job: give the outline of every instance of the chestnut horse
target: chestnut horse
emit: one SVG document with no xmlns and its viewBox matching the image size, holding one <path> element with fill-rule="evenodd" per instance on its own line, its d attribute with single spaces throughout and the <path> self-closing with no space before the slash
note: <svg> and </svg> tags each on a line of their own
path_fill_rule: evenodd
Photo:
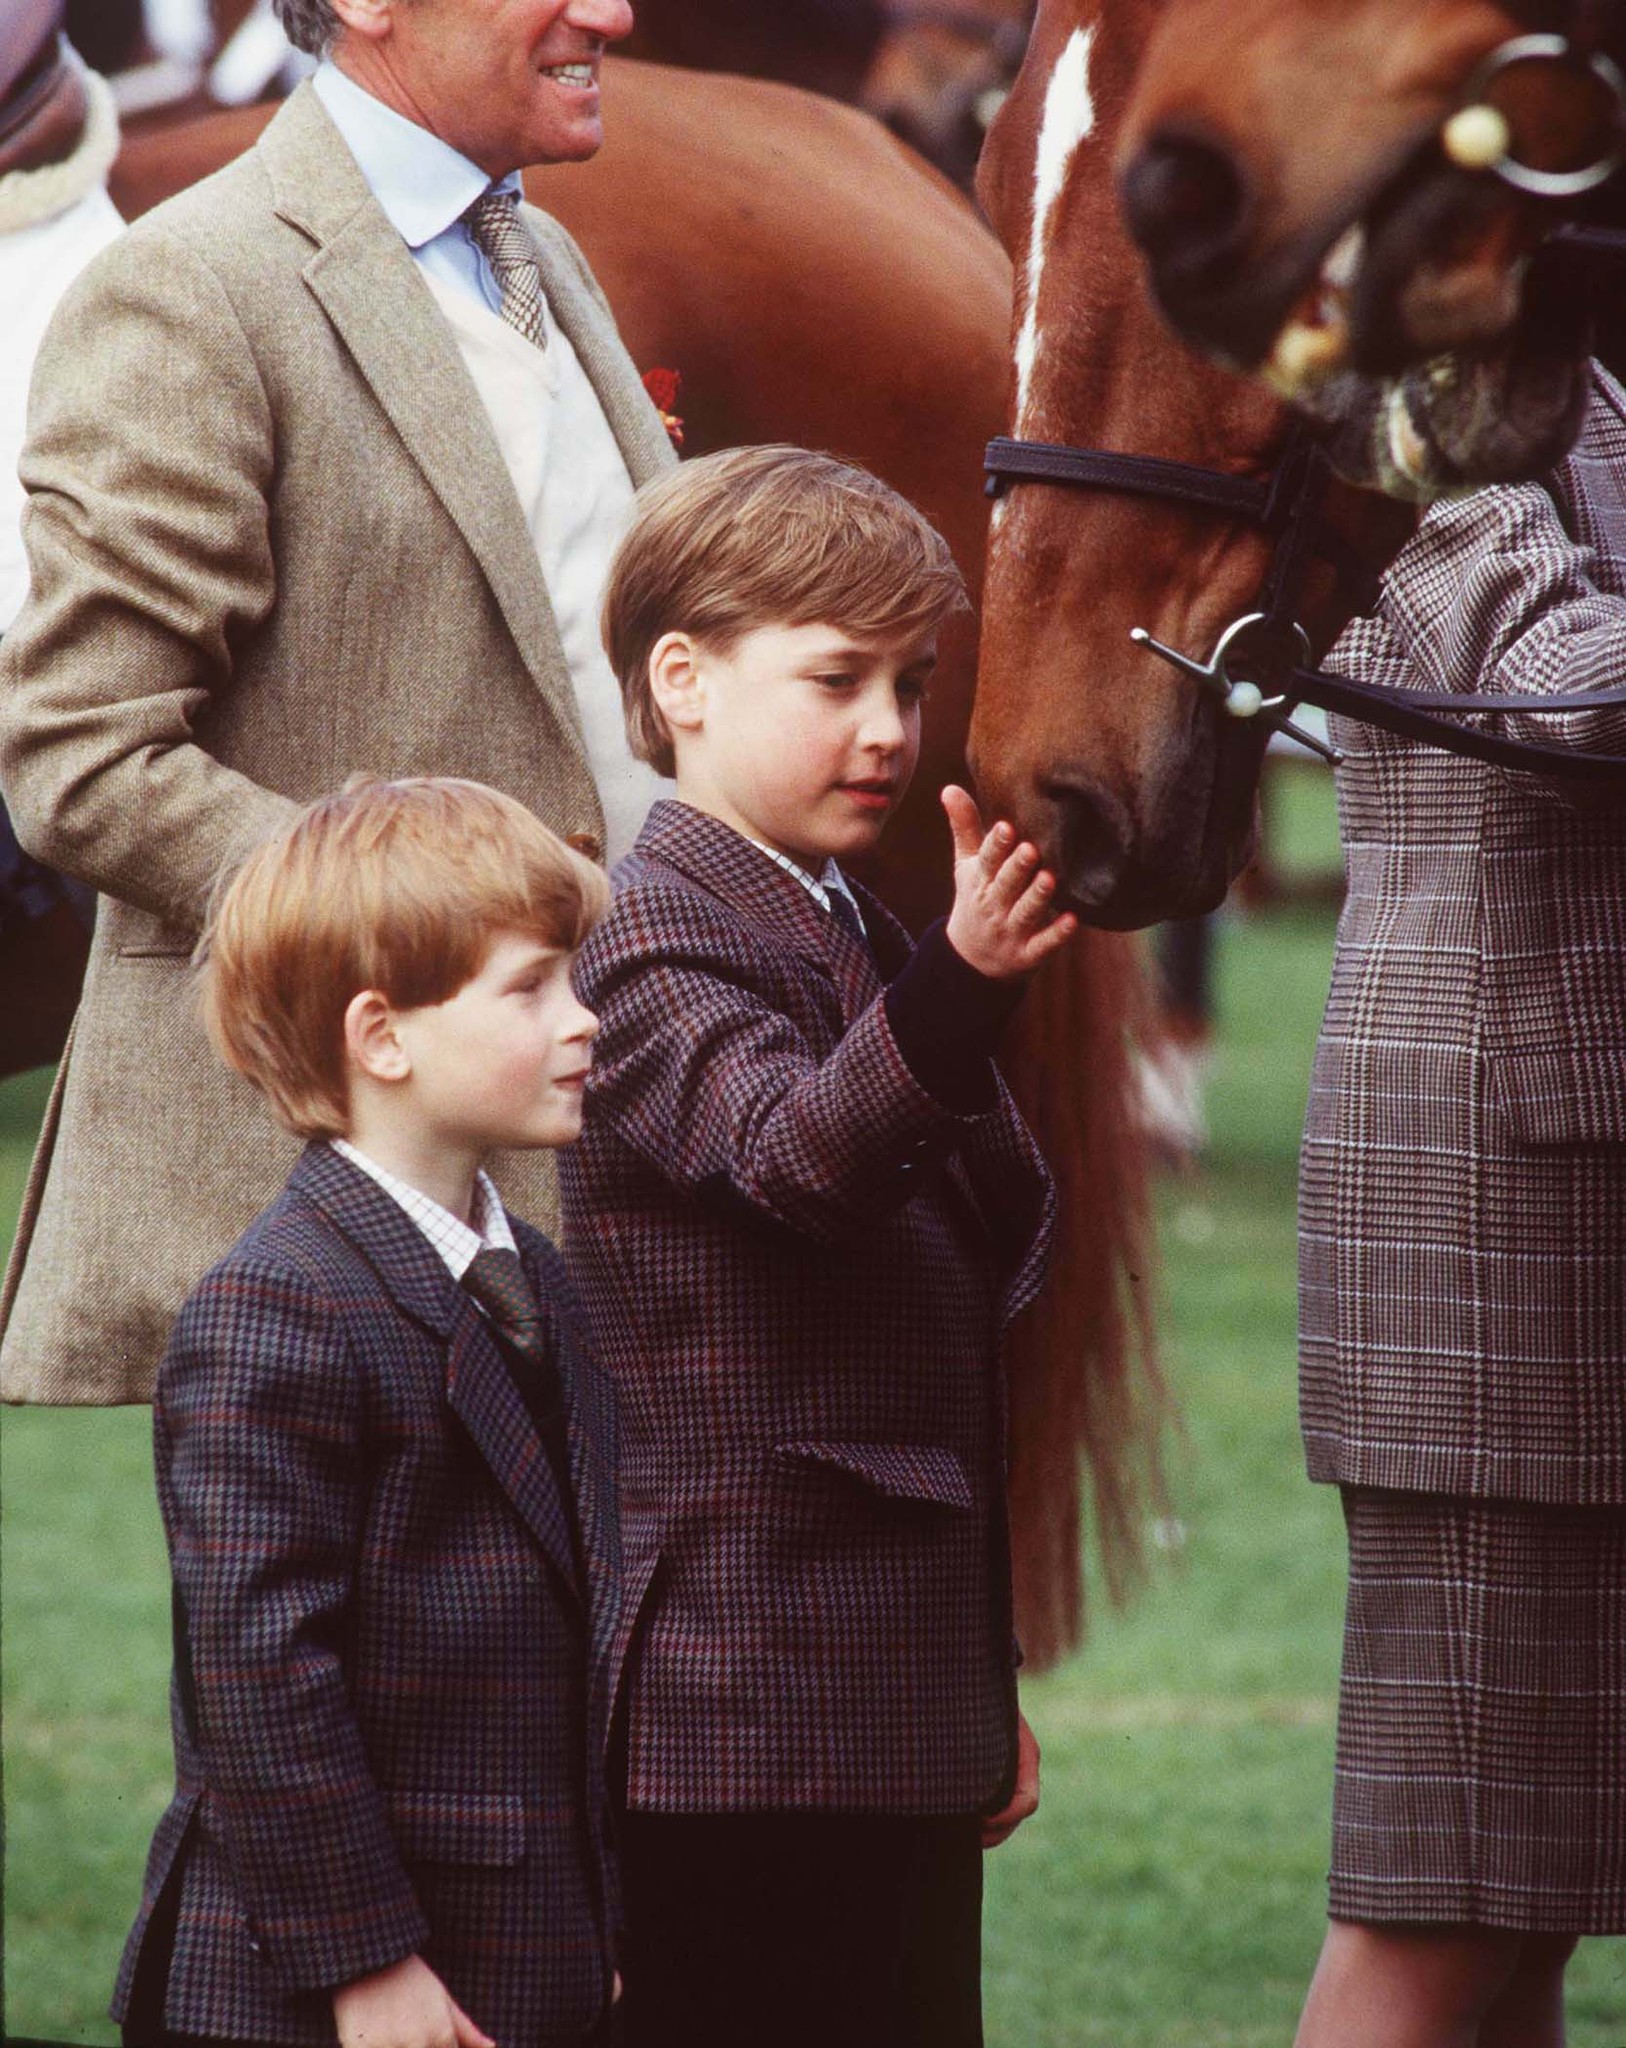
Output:
<svg viewBox="0 0 1626 2048">
<path fill-rule="evenodd" d="M 971 748 L 976 781 L 988 807 L 1011 818 L 1047 852 L 1072 900 L 1092 921 L 1127 928 L 1216 906 L 1249 851 L 1264 734 L 1227 717 L 1190 680 L 1130 643 L 1134 627 L 1205 658 L 1226 626 L 1256 608 L 1271 549 L 1260 532 L 1221 512 L 1111 492 L 1015 481 L 1000 501 L 991 528 L 983 604 L 984 631 Z M 1147 295 L 1117 204 L 1113 159 L 1144 48 L 1160 22 L 1161 0 L 1041 0 L 1025 66 L 987 141 L 978 190 L 1016 266 L 1010 413 L 1015 438 L 1172 459 L 1241 477 L 1268 475 L 1283 450 L 1290 415 L 1271 394 L 1191 355 L 1162 322 Z M 1413 514 L 1383 498 L 1337 486 L 1329 511 L 1370 567 L 1382 566 L 1405 535 Z M 1300 614 L 1315 650 L 1324 648 L 1349 611 L 1330 572 L 1315 569 Z"/>
<path fill-rule="evenodd" d="M 607 67 L 608 142 L 592 163 L 530 173 L 527 190 L 583 242 L 639 366 L 680 370 L 688 450 L 775 439 L 834 449 L 868 464 L 922 506 L 945 533 L 977 599 L 988 513 L 979 486 L 982 445 L 1003 424 L 1011 279 L 1006 257 L 961 196 L 862 114 L 787 88 L 612 59 Z M 1035 982 L 1010 1037 L 1008 1070 L 1064 1187 L 1063 1239 L 1044 1301 L 1021 1325 L 1012 1370 L 1012 1518 L 1019 1615 L 1028 1657 L 1041 1666 L 1077 1638 L 1080 1594 L 1080 1450 L 1087 1462 L 1110 1575 L 1117 1578 L 1136 1534 L 1135 1425 L 1158 1401 L 1134 1279 L 1145 1268 L 1144 1153 L 1131 1098 L 1127 1040 L 1137 984 L 1124 941 L 1091 931 Z M 945 634 L 916 789 L 889 833 L 875 879 L 886 897 L 917 925 L 947 905 L 948 847 L 934 792 L 960 771 L 975 679 L 976 629 L 965 621 Z M 262 106 L 131 142 L 114 173 L 114 197 L 131 216 L 246 148 L 272 111 Z"/>
<path fill-rule="evenodd" d="M 1323 416 L 1347 406 L 1346 372 L 1385 374 L 1451 355 L 1389 412 L 1390 488 L 1420 498 L 1462 482 L 1539 474 L 1578 427 L 1589 279 L 1574 261 L 1530 268 L 1531 251 L 1560 219 L 1599 200 L 1524 193 L 1489 167 L 1510 152 L 1516 169 L 1579 184 L 1618 147 L 1618 96 L 1576 53 L 1514 56 L 1514 35 L 1582 26 L 1626 42 L 1626 9 L 1602 0 L 1166 0 L 1151 27 L 1117 142 L 1124 208 L 1163 310 L 1184 337 L 1231 365 L 1263 372 L 1276 389 Z M 1428 395 L 1445 380 L 1448 402 Z"/>
</svg>

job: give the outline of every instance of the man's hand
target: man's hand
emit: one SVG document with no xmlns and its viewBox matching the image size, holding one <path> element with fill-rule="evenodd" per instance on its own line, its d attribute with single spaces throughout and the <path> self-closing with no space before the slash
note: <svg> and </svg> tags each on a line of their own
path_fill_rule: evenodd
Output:
<svg viewBox="0 0 1626 2048">
<path fill-rule="evenodd" d="M 1054 876 L 1041 866 L 1039 850 L 1026 841 L 1018 844 L 1013 827 L 1001 821 L 985 834 L 976 801 L 963 789 L 951 784 L 941 792 L 954 840 L 955 902 L 947 924 L 947 937 L 960 957 L 985 976 L 1001 981 L 1025 976 L 1076 933 L 1079 920 L 1071 913 L 1057 914 Z"/>
<path fill-rule="evenodd" d="M 982 1824 L 982 1846 L 986 1850 L 1000 1846 L 1037 1810 L 1040 1800 L 1040 1750 L 1031 1728 L 1019 1711 L 1018 1720 L 1018 1756 L 1015 1788 L 1008 1804 L 998 1813 L 984 1817 Z"/>
<path fill-rule="evenodd" d="M 341 1987 L 332 1994 L 333 2011 L 341 2048 L 496 2048 L 496 2044 L 458 2007 L 435 1972 L 417 1955 Z"/>
</svg>

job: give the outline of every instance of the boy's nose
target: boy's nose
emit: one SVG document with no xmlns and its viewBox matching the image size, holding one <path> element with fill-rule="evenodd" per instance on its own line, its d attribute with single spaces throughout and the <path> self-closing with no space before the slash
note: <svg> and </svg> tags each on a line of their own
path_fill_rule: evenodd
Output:
<svg viewBox="0 0 1626 2048">
<path fill-rule="evenodd" d="M 861 724 L 860 741 L 863 746 L 887 753 L 897 752 L 904 744 L 904 727 L 901 715 L 895 705 L 878 705 L 871 708 Z"/>
</svg>

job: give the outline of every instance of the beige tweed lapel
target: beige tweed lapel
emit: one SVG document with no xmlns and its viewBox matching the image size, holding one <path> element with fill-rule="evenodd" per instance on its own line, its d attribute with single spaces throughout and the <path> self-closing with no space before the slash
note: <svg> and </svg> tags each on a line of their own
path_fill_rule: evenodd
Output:
<svg viewBox="0 0 1626 2048">
<path fill-rule="evenodd" d="M 258 144 L 273 184 L 278 214 L 319 245 L 302 273 L 358 368 L 482 568 L 525 665 L 571 743 L 583 750 L 579 713 L 534 542 L 496 439 L 452 334 L 413 258 L 376 203 L 320 101 L 307 85 L 300 86 Z"/>
</svg>

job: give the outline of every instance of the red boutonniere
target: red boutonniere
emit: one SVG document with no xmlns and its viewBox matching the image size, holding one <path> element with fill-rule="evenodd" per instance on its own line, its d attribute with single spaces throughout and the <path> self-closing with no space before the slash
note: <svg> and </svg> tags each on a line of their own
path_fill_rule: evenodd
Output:
<svg viewBox="0 0 1626 2048">
<path fill-rule="evenodd" d="M 675 450 L 681 453 L 684 447 L 684 431 L 682 418 L 676 410 L 682 392 L 682 378 L 680 373 L 672 369 L 656 368 L 645 373 L 642 380 L 645 389 L 660 415 L 662 423 Z"/>
</svg>

